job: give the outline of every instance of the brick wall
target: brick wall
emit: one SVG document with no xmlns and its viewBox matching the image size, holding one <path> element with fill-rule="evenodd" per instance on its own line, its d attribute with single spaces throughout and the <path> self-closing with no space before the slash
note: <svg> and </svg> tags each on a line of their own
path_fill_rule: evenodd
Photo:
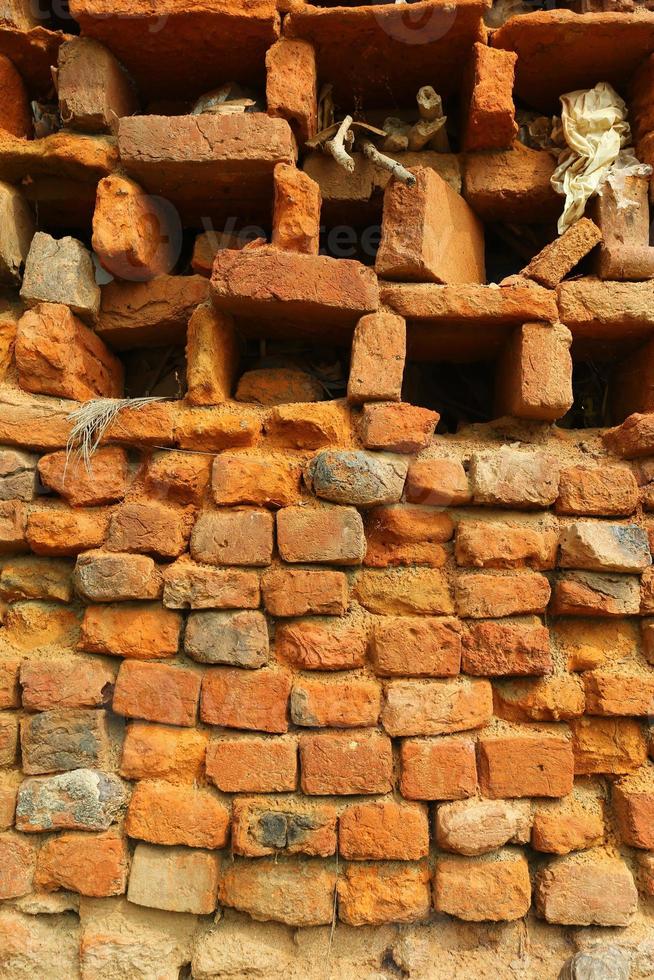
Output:
<svg viewBox="0 0 654 980">
<path fill-rule="evenodd" d="M 577 972 L 600 962 L 610 976 L 650 977 L 654 878 L 654 573 L 654 419 L 650 376 L 654 289 L 649 274 L 647 184 L 631 189 L 639 220 L 625 231 L 607 202 L 559 238 L 551 222 L 562 206 L 549 184 L 554 156 L 516 141 L 516 104 L 552 113 L 559 94 L 609 77 L 629 99 L 641 159 L 650 147 L 654 14 L 546 12 L 517 17 L 486 38 L 480 2 L 333 9 L 300 2 L 204 3 L 70 0 L 70 15 L 40 14 L 27 1 L 0 8 L 0 279 L 0 861 L 0 973 L 6 978 L 325 978 L 555 977 L 575 951 Z M 386 108 L 389 90 L 404 110 L 428 81 L 460 112 L 449 147 L 392 152 L 416 179 L 410 188 L 356 153 L 353 176 L 304 143 L 316 135 L 319 87 L 328 80 L 341 107 Z M 74 442 L 75 411 L 89 401 L 155 393 L 161 398 L 116 414 L 87 466 Z M 197 97 L 229 79 L 257 91 L 264 104 L 244 114 L 189 114 Z M 500 282 L 486 282 L 493 228 L 530 230 L 531 252 Z M 339 257 L 329 233 L 349 221 L 356 236 L 384 218 L 377 254 Z M 586 365 L 611 379 L 600 406 L 587 404 L 577 374 Z M 30 101 L 50 99 L 64 127 L 36 132 Z M 478 418 L 467 413 L 478 361 L 492 396 Z M 337 352 L 341 373 L 324 373 L 310 359 L 326 346 Z M 418 13 L 425 18 L 419 44 L 409 32 Z M 432 365 L 450 394 L 443 410 Z"/>
</svg>

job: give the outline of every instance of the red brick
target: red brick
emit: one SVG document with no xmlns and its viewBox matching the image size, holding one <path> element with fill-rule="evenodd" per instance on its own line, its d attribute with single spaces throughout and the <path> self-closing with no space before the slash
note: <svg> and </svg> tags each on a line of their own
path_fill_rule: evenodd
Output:
<svg viewBox="0 0 654 980">
<path fill-rule="evenodd" d="M 551 611 L 556 615 L 619 617 L 629 615 L 637 615 L 640 610 L 640 581 L 636 576 L 578 571 L 561 574 L 556 580 Z"/>
<path fill-rule="evenodd" d="M 101 547 L 106 535 L 110 518 L 110 511 L 106 509 L 90 510 L 85 511 L 51 507 L 38 509 L 34 507 L 30 512 L 27 521 L 26 537 L 31 549 L 35 554 L 54 557 L 61 556 L 75 556 L 79 553 Z"/>
<path fill-rule="evenodd" d="M 555 568 L 559 534 L 558 529 L 544 522 L 540 525 L 463 519 L 457 526 L 455 552 L 457 563 L 462 566 L 470 566 L 480 568 L 503 569 L 526 567 L 538 569 Z"/>
<path fill-rule="evenodd" d="M 194 528 L 191 538 L 191 555 L 197 562 L 213 564 L 266 566 L 272 561 L 274 519 L 267 511 L 251 509 L 206 512 L 201 515 Z"/>
<path fill-rule="evenodd" d="M 261 368 L 244 372 L 239 379 L 235 396 L 236 401 L 255 404 L 262 407 L 281 406 L 298 403 L 321 402 L 325 396 L 325 391 L 317 378 L 305 371 L 298 368 Z"/>
<path fill-rule="evenodd" d="M 418 800 L 455 800 L 474 796 L 477 789 L 477 773 L 474 741 L 466 738 L 442 738 L 412 738 L 403 740 L 400 745 L 401 774 L 400 789 L 404 798 Z"/>
<path fill-rule="evenodd" d="M 351 805 L 341 814 L 339 822 L 339 852 L 346 860 L 419 860 L 427 856 L 429 851 L 429 825 L 427 808 L 420 805 L 402 803 L 390 799 L 377 802 L 365 802 Z"/>
<path fill-rule="evenodd" d="M 484 574 L 466 573 L 459 575 L 456 582 L 456 601 L 458 616 L 474 618 L 502 617 L 520 614 L 539 613 L 545 611 L 550 599 L 551 591 L 548 579 L 544 575 L 526 571 L 505 575 L 489 573 Z"/>
<path fill-rule="evenodd" d="M 121 775 L 128 779 L 162 779 L 169 783 L 196 783 L 203 780 L 207 747 L 208 733 L 202 730 L 178 728 L 133 721 L 127 728 L 124 741 L 120 769 Z"/>
<path fill-rule="evenodd" d="M 354 590 L 355 599 L 370 612 L 382 615 L 448 615 L 454 612 L 449 580 L 442 571 L 429 568 L 402 568 L 386 570 L 366 570 L 357 577 Z"/>
<path fill-rule="evenodd" d="M 555 289 L 560 283 L 601 240 L 602 236 L 598 227 L 588 218 L 583 217 L 567 228 L 565 232 L 543 248 L 519 274 L 530 279 L 549 289 Z"/>
<path fill-rule="evenodd" d="M 239 353 L 233 317 L 215 310 L 208 303 L 196 307 L 189 321 L 187 333 L 186 355 L 187 367 L 187 403 L 198 406 L 222 404 L 231 398 L 239 362 Z"/>
<path fill-rule="evenodd" d="M 408 923 L 427 919 L 430 909 L 429 872 L 426 865 L 397 865 L 396 864 L 348 865 L 338 882 L 339 918 L 345 923 L 355 926 L 380 926 L 387 923 Z"/>
<path fill-rule="evenodd" d="M 326 570 L 294 569 L 279 567 L 268 572 L 263 576 L 262 585 L 264 604 L 269 614 L 278 617 L 288 617 L 308 615 L 327 615 L 342 616 L 347 612 L 349 599 L 349 588 L 346 573 Z"/>
<path fill-rule="evenodd" d="M 397 680 L 388 682 L 385 686 L 385 701 L 382 713 L 382 723 L 386 731 L 393 736 L 440 735 L 481 727 L 492 718 L 492 690 L 489 681 L 458 678 L 454 680 Z"/>
<path fill-rule="evenodd" d="M 327 678 L 317 677 L 298 678 L 294 681 L 291 696 L 291 718 L 294 724 L 304 727 L 326 727 L 341 728 L 373 726 L 377 725 L 381 708 L 381 686 L 375 681 L 361 677 L 346 677 Z"/>
<path fill-rule="evenodd" d="M 466 200 L 484 222 L 547 222 L 557 217 L 561 210 L 561 199 L 551 186 L 551 180 L 556 164 L 551 154 L 546 150 L 531 149 L 517 140 L 510 149 L 468 154 L 466 160 L 464 182 L 464 192 Z M 527 313 L 523 322 L 533 314 Z"/>
<path fill-rule="evenodd" d="M 406 325 L 403 318 L 387 312 L 380 312 L 362 317 L 356 326 L 352 343 L 351 363 L 348 387 L 348 401 L 353 404 L 361 404 L 368 401 L 400 401 L 406 354 Z"/>
<path fill-rule="evenodd" d="M 651 767 L 647 767 L 630 776 L 625 777 L 614 783 L 612 791 L 612 803 L 616 818 L 620 837 L 623 842 L 632 847 L 654 850 L 654 780 L 652 776 L 653 771 Z"/>
<path fill-rule="evenodd" d="M 128 488 L 128 463 L 126 451 L 119 447 L 100 448 L 94 453 L 88 470 L 81 459 L 70 458 L 68 452 L 58 452 L 46 455 L 39 460 L 38 467 L 39 476 L 45 485 L 59 494 L 73 507 L 88 507 L 114 503 L 123 499 Z"/>
<path fill-rule="evenodd" d="M 207 751 L 207 776 L 222 792 L 235 793 L 247 792 L 256 793 L 278 793 L 296 790 L 297 781 L 297 740 L 292 736 L 269 737 L 245 735 L 222 735 L 210 741 Z"/>
<path fill-rule="evenodd" d="M 73 657 L 50 659 L 35 657 L 23 662 L 20 671 L 20 680 L 23 706 L 29 711 L 45 711 L 55 708 L 84 708 L 107 707 L 111 701 L 115 676 L 115 668 L 100 659 L 78 655 Z"/>
<path fill-rule="evenodd" d="M 21 76 L 11 60 L 3 54 L 0 59 L 0 91 L 2 95 L 2 114 L 0 118 L 0 127 L 6 132 L 23 139 L 30 139 L 33 134 L 33 121 L 27 91 Z"/>
<path fill-rule="evenodd" d="M 602 437 L 605 445 L 612 452 L 621 457 L 628 459 L 654 455 L 654 413 L 640 414 L 636 413 L 629 416 L 622 425 L 606 431 Z"/>
<path fill-rule="evenodd" d="M 515 118 L 515 106 L 513 100 L 515 68 L 518 56 L 512 51 L 499 50 L 478 42 L 474 44 L 467 69 L 462 96 L 464 117 L 463 136 L 463 147 L 466 151 L 477 150 L 499 150 L 511 147 L 518 130 Z"/>
<path fill-rule="evenodd" d="M 178 653 L 182 623 L 181 614 L 163 608 L 157 603 L 137 603 L 127 604 L 119 603 L 114 605 L 87 606 L 84 613 L 79 648 L 89 652 L 145 660 L 161 659 L 174 657 Z"/>
<path fill-rule="evenodd" d="M 78 319 L 67 307 L 57 303 L 42 303 L 24 314 L 18 325 L 15 350 L 19 385 L 23 390 L 82 401 L 101 397 L 118 398 L 123 395 L 123 369 L 121 363 L 107 348 L 101 339 Z"/>
<path fill-rule="evenodd" d="M 164 845 L 186 845 L 190 847 L 221 848 L 227 843 L 230 820 L 230 811 L 211 790 L 159 782 L 141 781 L 134 787 L 125 822 L 125 832 L 130 837 Z"/>
<path fill-rule="evenodd" d="M 274 197 L 272 243 L 276 247 L 304 254 L 317 255 L 319 251 L 321 196 L 319 185 L 301 170 L 286 163 L 278 163 L 274 170 Z"/>
<path fill-rule="evenodd" d="M 285 508 L 277 514 L 278 549 L 283 560 L 291 563 L 304 562 L 331 563 L 341 565 L 359 565 L 365 556 L 365 538 L 362 518 L 356 508 L 331 505 L 323 505 L 318 507 L 306 507 L 296 506 Z"/>
<path fill-rule="evenodd" d="M 169 451 L 164 451 L 152 455 L 147 461 L 143 478 L 144 486 L 150 498 L 183 505 L 198 505 L 202 502 L 210 479 L 212 460 L 206 455 Z"/>
<path fill-rule="evenodd" d="M 97 328 L 98 335 L 115 349 L 126 350 L 147 346 L 165 344 L 181 344 L 185 342 L 188 322 L 197 306 L 207 300 L 208 284 L 204 277 L 198 275 L 184 276 L 163 275 L 146 282 L 125 282 L 115 280 L 103 287 L 101 308 Z M 155 404 L 154 409 L 155 413 L 161 408 Z M 143 411 L 139 407 L 137 415 Z"/>
<path fill-rule="evenodd" d="M 138 112 L 138 100 L 135 88 L 129 76 L 108 48 L 95 39 L 88 37 L 74 37 L 60 46 L 58 60 L 57 86 L 60 112 L 67 128 L 92 134 L 115 131 L 118 118 Z"/>
<path fill-rule="evenodd" d="M 234 802 L 232 837 L 232 848 L 235 854 L 250 857 L 260 857 L 283 854 L 301 854 L 312 857 L 329 857 L 335 853 L 337 845 L 337 810 L 333 804 L 309 801 L 302 797 L 274 796 L 249 798 L 239 797 Z"/>
<path fill-rule="evenodd" d="M 382 237 L 375 263 L 375 270 L 380 278 L 403 281 L 430 282 L 445 284 L 485 283 L 485 263 L 483 230 L 480 221 L 466 202 L 436 171 L 426 168 L 418 168 L 413 171 L 416 183 L 411 187 L 400 181 L 390 181 L 386 188 L 384 198 Z"/>
<path fill-rule="evenodd" d="M 269 114 L 287 120 L 296 134 L 300 145 L 315 135 L 317 126 L 316 112 L 317 100 L 317 71 L 314 47 L 310 42 L 298 39 L 282 37 L 266 51 L 267 82 L 266 87 L 266 96 Z"/>
<path fill-rule="evenodd" d="M 606 465 L 599 467 L 591 467 L 577 466 L 562 470 L 556 509 L 559 514 L 587 516 L 627 516 L 633 513 L 638 503 L 638 486 L 633 471 L 626 466 L 615 466 Z"/>
<path fill-rule="evenodd" d="M 560 797 L 571 792 L 573 785 L 573 754 L 572 743 L 564 738 L 553 736 L 507 736 L 483 738 L 478 742 L 480 785 L 483 794 L 492 798 L 537 796 Z"/>
<path fill-rule="evenodd" d="M 48 892 L 63 889 L 91 897 L 106 897 L 124 894 L 127 883 L 129 856 L 127 842 L 111 832 L 100 835 L 86 833 L 66 833 L 50 838 L 41 849 L 38 856 L 35 880 L 36 887 Z"/>
<path fill-rule="evenodd" d="M 344 402 L 331 401 L 317 404 L 303 403 L 279 405 L 271 410 L 264 424 L 264 428 L 268 444 L 280 448 L 297 449 L 317 449 L 350 444 L 352 440 L 350 417 Z"/>
<path fill-rule="evenodd" d="M 385 567 L 403 565 L 425 564 L 434 567 L 442 567 L 448 559 L 449 551 L 441 545 L 450 540 L 454 533 L 454 525 L 449 515 L 439 510 L 410 504 L 397 504 L 372 508 L 366 515 L 367 550 L 364 563 L 368 567 Z"/>
<path fill-rule="evenodd" d="M 446 913 L 467 921 L 514 921 L 524 917 L 529 910 L 531 902 L 531 886 L 528 863 L 524 855 L 507 849 L 477 858 L 455 857 L 440 857 L 437 861 L 434 877 L 434 904 L 437 911 Z"/>
<path fill-rule="evenodd" d="M 566 721 L 584 714 L 586 700 L 584 688 L 580 678 L 564 673 L 542 678 L 517 680 L 501 682 L 494 685 L 494 708 L 496 716 L 511 721 L 521 722 L 542 721 Z"/>
<path fill-rule="evenodd" d="M 234 668 L 212 668 L 206 671 L 203 681 L 200 716 L 205 723 L 230 728 L 246 729 L 275 733 L 285 733 L 288 729 L 288 705 L 291 687 L 291 675 L 286 669 L 275 667 L 253 671 Z"/>
<path fill-rule="evenodd" d="M 308 795 L 353 795 L 389 792 L 392 788 L 393 778 L 392 748 L 390 739 L 378 732 L 364 731 L 359 732 L 327 733 L 304 735 L 300 738 L 301 783 L 303 792 Z"/>
<path fill-rule="evenodd" d="M 0 834 L 0 900 L 20 898 L 32 891 L 33 881 L 37 854 L 33 841 L 27 837 L 17 833 L 11 832 Z"/>
<path fill-rule="evenodd" d="M 317 860 L 305 860 L 293 858 L 267 859 L 263 858 L 257 861 L 242 859 L 226 864 L 220 882 L 219 897 L 221 904 L 246 913 L 258 921 L 277 921 L 293 927 L 329 925 L 333 918 L 336 873 L 332 864 Z"/>
<path fill-rule="evenodd" d="M 367 642 L 367 633 L 360 623 L 346 619 L 329 621 L 307 619 L 277 625 L 275 640 L 275 652 L 280 659 L 299 669 L 312 670 L 343 670 L 362 666 L 365 661 Z"/>
<path fill-rule="evenodd" d="M 440 417 L 437 413 L 405 403 L 387 403 L 365 405 L 361 417 L 360 428 L 362 443 L 367 449 L 382 450 L 392 452 L 412 454 L 418 453 L 429 445 Z"/>
<path fill-rule="evenodd" d="M 462 465 L 458 460 L 448 459 L 427 459 L 413 462 L 409 468 L 405 492 L 407 501 L 420 505 L 443 506 L 454 506 L 468 504 L 471 500 L 471 494 L 466 473 Z"/>
<path fill-rule="evenodd" d="M 492 676 L 542 674 L 549 672 L 553 666 L 548 629 L 536 618 L 511 621 L 487 621 L 471 623 L 463 637 L 463 652 L 462 667 L 465 673 L 480 676 Z"/>
<path fill-rule="evenodd" d="M 156 557 L 172 559 L 182 554 L 186 549 L 192 526 L 192 514 L 179 508 L 166 506 L 158 501 L 143 500 L 124 503 L 112 516 L 106 541 L 107 550 L 122 552 L 151 554 Z"/>
<path fill-rule="evenodd" d="M 631 773 L 644 764 L 647 758 L 647 748 L 641 725 L 634 719 L 595 718 L 584 717 L 570 721 L 575 770 L 576 775 L 592 775 L 597 774 L 620 775 Z"/>
<path fill-rule="evenodd" d="M 197 708 L 200 690 L 201 676 L 198 672 L 165 665 L 126 660 L 121 665 L 116 683 L 113 700 L 113 709 L 116 713 L 134 718 L 141 718 L 151 721 L 193 728 L 196 721 Z"/>
<path fill-rule="evenodd" d="M 289 458 L 267 454 L 254 455 L 250 453 L 233 454 L 223 453 L 214 460 L 212 480 L 213 499 L 218 506 L 250 505 L 275 508 L 288 506 L 297 502 L 300 496 L 301 466 Z"/>
<path fill-rule="evenodd" d="M 164 606 L 173 609 L 257 609 L 260 603 L 260 593 L 259 576 L 257 572 L 233 568 L 216 568 L 194 563 L 185 556 L 164 568 Z"/>
<path fill-rule="evenodd" d="M 461 664 L 461 631 L 457 620 L 426 617 L 388 617 L 376 621 L 373 628 L 370 651 L 376 673 L 381 676 L 404 676 L 445 677 L 458 675 Z"/>
</svg>

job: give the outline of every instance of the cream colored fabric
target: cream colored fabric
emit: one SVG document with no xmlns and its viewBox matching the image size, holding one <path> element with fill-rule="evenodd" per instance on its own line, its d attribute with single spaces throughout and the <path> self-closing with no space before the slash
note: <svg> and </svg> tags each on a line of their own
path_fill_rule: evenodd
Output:
<svg viewBox="0 0 654 980">
<path fill-rule="evenodd" d="M 558 230 L 560 235 L 583 215 L 587 201 L 595 192 L 620 154 L 621 149 L 632 143 L 625 102 L 609 83 L 600 82 L 593 89 L 570 92 L 561 97 L 562 108 L 561 125 L 567 148 L 561 152 L 551 183 L 555 190 L 566 197 L 564 210 L 558 222 Z"/>
</svg>

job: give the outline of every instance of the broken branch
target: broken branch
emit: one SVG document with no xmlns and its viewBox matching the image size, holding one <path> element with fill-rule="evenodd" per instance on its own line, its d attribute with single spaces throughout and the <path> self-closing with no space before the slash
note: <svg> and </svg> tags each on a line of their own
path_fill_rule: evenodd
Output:
<svg viewBox="0 0 654 980">
<path fill-rule="evenodd" d="M 401 164 L 382 153 L 369 141 L 366 140 L 361 142 L 360 146 L 364 156 L 370 160 L 376 165 L 390 172 L 395 177 L 410 187 L 414 187 L 416 183 L 416 179 L 414 175 Z"/>
<path fill-rule="evenodd" d="M 345 141 L 353 121 L 352 116 L 348 115 L 343 119 L 335 136 L 325 144 L 325 149 L 333 156 L 337 163 L 350 173 L 354 171 L 355 165 L 354 160 L 350 157 L 345 148 Z"/>
</svg>

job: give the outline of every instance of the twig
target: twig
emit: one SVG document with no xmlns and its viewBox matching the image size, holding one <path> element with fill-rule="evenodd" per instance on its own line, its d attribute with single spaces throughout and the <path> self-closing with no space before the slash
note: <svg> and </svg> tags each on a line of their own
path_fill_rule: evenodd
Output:
<svg viewBox="0 0 654 980">
<path fill-rule="evenodd" d="M 345 150 L 345 140 L 353 121 L 352 116 L 347 115 L 340 124 L 338 131 L 332 140 L 327 141 L 324 148 L 333 156 L 337 163 L 350 173 L 354 172 L 355 166 L 355 162 Z"/>
<path fill-rule="evenodd" d="M 361 150 L 366 158 L 370 159 L 374 164 L 390 172 L 396 178 L 404 183 L 409 187 L 414 187 L 416 184 L 416 177 L 401 164 L 382 153 L 368 140 L 365 140 L 360 143 Z"/>
<path fill-rule="evenodd" d="M 421 120 L 414 125 L 411 129 L 408 138 L 408 149 L 411 151 L 420 151 L 442 130 L 447 121 L 447 117 L 442 117 L 431 121 L 425 120 Z"/>
<path fill-rule="evenodd" d="M 67 417 L 73 424 L 67 444 L 64 477 L 70 459 L 74 456 L 83 460 L 88 473 L 92 473 L 91 461 L 110 425 L 124 409 L 138 409 L 149 403 L 166 400 L 160 397 L 148 397 L 132 399 L 97 399 L 86 402 Z"/>
</svg>

